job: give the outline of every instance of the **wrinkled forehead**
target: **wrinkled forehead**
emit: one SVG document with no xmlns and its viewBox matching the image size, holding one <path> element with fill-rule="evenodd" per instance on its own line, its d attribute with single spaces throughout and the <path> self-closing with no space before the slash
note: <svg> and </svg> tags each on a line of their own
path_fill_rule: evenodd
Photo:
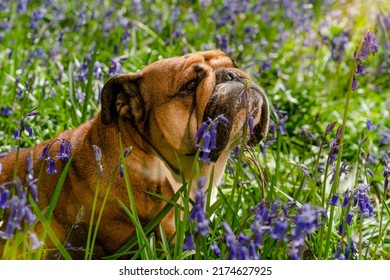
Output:
<svg viewBox="0 0 390 280">
<path fill-rule="evenodd" d="M 214 69 L 214 70 L 222 67 L 229 68 L 234 68 L 236 67 L 232 59 L 225 54 L 224 52 L 216 50 L 212 50 L 214 51 L 207 51 L 190 54 L 184 56 L 183 58 L 186 60 L 183 66 L 183 68 L 187 68 L 191 65 L 198 63 L 205 63 L 207 64 Z"/>
<path fill-rule="evenodd" d="M 222 67 L 227 68 L 236 68 L 236 66 L 231 58 L 227 56 L 224 52 L 216 50 L 207 51 L 188 54 L 180 57 L 176 57 L 164 59 L 157 61 L 153 63 L 148 66 L 142 71 L 144 74 L 152 70 L 155 71 L 160 71 L 174 73 L 182 72 L 186 69 L 190 67 L 195 64 L 206 64 L 214 70 L 218 69 Z"/>
</svg>

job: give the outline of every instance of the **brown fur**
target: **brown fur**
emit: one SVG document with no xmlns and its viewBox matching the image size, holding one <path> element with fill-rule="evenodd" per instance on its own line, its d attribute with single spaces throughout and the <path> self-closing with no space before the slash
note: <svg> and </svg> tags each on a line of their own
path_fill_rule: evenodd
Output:
<svg viewBox="0 0 390 280">
<path fill-rule="evenodd" d="M 63 242 L 67 237 L 81 207 L 85 207 L 85 216 L 78 228 L 73 230 L 68 242 L 75 246 L 85 246 L 88 227 L 98 175 L 98 167 L 93 153 L 92 144 L 101 148 L 103 170 L 97 210 L 101 205 L 105 191 L 120 161 L 119 134 L 125 147 L 132 147 L 132 153 L 125 159 L 137 211 L 142 223 L 147 223 L 164 207 L 166 203 L 146 193 L 152 191 L 170 199 L 181 185 L 181 177 L 176 157 L 179 158 L 187 179 L 194 159 L 195 145 L 194 136 L 206 116 L 205 110 L 216 86 L 215 71 L 221 68 L 232 69 L 240 74 L 244 78 L 250 80 L 247 74 L 236 68 L 232 60 L 220 51 L 209 51 L 157 61 L 136 74 L 118 75 L 109 80 L 104 87 L 102 94 L 102 111 L 94 118 L 74 129 L 63 132 L 56 137 L 69 140 L 72 145 L 72 162 L 55 210 L 51 226 L 59 239 Z M 99 258 L 113 253 L 135 235 L 134 227 L 127 216 L 118 204 L 117 199 L 127 203 L 128 199 L 124 179 L 116 172 L 101 224 L 93 257 Z M 217 160 L 210 164 L 201 164 L 201 175 L 209 176 L 213 165 L 215 167 L 214 186 L 220 180 L 230 152 L 238 142 L 241 127 L 242 117 L 236 112 L 231 120 L 232 126 L 224 137 L 231 138 L 219 152 Z M 49 205 L 53 192 L 65 163 L 56 158 L 57 174 L 51 175 L 44 172 L 39 180 L 39 206 L 43 209 Z M 37 177 L 42 163 L 47 169 L 47 163 L 37 157 L 51 140 L 48 140 L 33 148 L 21 150 L 18 165 L 18 178 L 25 178 L 26 158 L 33 151 L 35 177 Z M 256 138 L 262 138 L 268 127 L 268 104 L 265 96 L 258 96 L 252 107 L 261 107 L 255 121 L 261 128 L 261 134 Z M 0 175 L 0 184 L 12 180 L 15 161 L 15 153 L 11 153 L 6 157 L 0 159 L 3 169 Z M 192 96 L 176 97 L 182 86 L 198 75 L 203 78 Z M 174 234 L 173 211 L 162 220 L 162 224 L 169 237 Z M 59 150 L 59 142 L 56 142 L 49 152 L 54 156 Z M 0 255 L 2 254 L 4 242 L 0 241 Z M 48 238 L 45 247 L 53 247 Z M 78 259 L 83 255 L 73 254 Z M 199 69 L 192 66 L 199 65 Z"/>
</svg>

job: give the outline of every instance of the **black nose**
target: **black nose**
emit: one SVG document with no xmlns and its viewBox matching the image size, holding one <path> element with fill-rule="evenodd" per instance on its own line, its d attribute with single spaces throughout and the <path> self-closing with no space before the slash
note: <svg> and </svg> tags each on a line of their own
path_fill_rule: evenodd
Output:
<svg viewBox="0 0 390 280">
<path fill-rule="evenodd" d="M 238 73 L 231 69 L 221 68 L 216 71 L 215 70 L 216 80 L 216 85 L 218 85 L 218 84 L 230 81 L 243 82 L 243 77 Z"/>
</svg>

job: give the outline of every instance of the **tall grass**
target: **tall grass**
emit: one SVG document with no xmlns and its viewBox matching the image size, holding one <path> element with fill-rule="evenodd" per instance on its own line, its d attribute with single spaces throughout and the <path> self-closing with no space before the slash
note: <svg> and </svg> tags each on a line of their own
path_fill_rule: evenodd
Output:
<svg viewBox="0 0 390 280">
<path fill-rule="evenodd" d="M 210 186 L 204 186 L 205 216 L 208 221 L 208 235 L 197 234 L 197 221 L 188 220 L 194 202 L 190 198 L 191 189 L 198 190 L 198 161 L 194 162 L 191 181 L 183 180 L 183 187 L 171 198 L 150 194 L 169 203 L 143 228 L 137 216 L 128 173 L 124 171 L 129 200 L 118 202 L 136 228 L 137 235 L 108 259 L 123 257 L 138 259 L 227 259 L 231 258 L 274 259 L 388 259 L 390 255 L 390 234 L 388 230 L 390 218 L 388 182 L 389 178 L 390 131 L 389 48 L 390 7 L 386 0 L 368 4 L 357 0 L 343 3 L 328 1 L 238 1 L 134 1 L 128 4 L 120 4 L 115 1 L 88 1 L 81 5 L 72 1 L 1 1 L 0 18 L 0 153 L 31 146 L 45 139 L 53 138 L 60 131 L 74 127 L 98 113 L 101 87 L 110 76 L 124 72 L 134 72 L 161 57 L 170 57 L 197 50 L 219 48 L 226 52 L 263 87 L 272 104 L 270 133 L 257 148 L 246 147 L 244 141 L 232 154 L 217 193 L 217 200 L 212 203 Z M 63 171 L 51 203 L 46 210 L 38 209 L 30 192 L 26 194 L 38 221 L 24 228 L 7 241 L 4 259 L 40 259 L 44 257 L 44 247 L 34 247 L 29 237 L 38 223 L 44 229 L 38 240 L 54 243 L 61 259 L 71 259 L 66 243 L 61 243 L 50 227 L 50 220 L 71 160 Z M 362 37 L 371 29 L 379 41 L 379 49 L 375 56 L 360 59 L 364 67 L 363 75 L 356 76 L 358 60 L 354 52 L 362 52 Z M 104 212 L 104 207 L 91 219 L 84 259 L 93 258 L 94 244 Z M 167 237 L 159 222 L 173 209 L 175 218 L 176 231 L 174 242 Z M 17 142 L 12 138 L 22 119 L 26 128 Z M 9 189 L 13 195 L 17 189 L 7 182 L 0 182 L 0 195 Z M 27 127 L 34 128 L 35 138 L 27 137 Z M 28 116 L 34 107 L 39 115 Z M 359 87 L 352 91 L 356 79 Z"/>
</svg>

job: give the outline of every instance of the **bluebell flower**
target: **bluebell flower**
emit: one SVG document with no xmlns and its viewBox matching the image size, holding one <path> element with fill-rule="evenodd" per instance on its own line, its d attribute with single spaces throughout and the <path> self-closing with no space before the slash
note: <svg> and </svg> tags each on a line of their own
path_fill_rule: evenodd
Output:
<svg viewBox="0 0 390 280">
<path fill-rule="evenodd" d="M 29 26 L 29 28 L 33 29 L 35 32 L 37 31 L 42 20 L 44 16 L 47 11 L 47 10 L 43 8 L 39 8 L 37 9 L 32 11 L 31 16 L 31 20 Z"/>
<path fill-rule="evenodd" d="M 356 70 L 356 74 L 361 75 L 363 74 L 363 66 L 361 61 L 359 60 L 358 59 L 358 64 Z"/>
<path fill-rule="evenodd" d="M 27 12 L 27 8 L 28 0 L 18 0 L 17 3 L 17 13 L 20 14 L 25 14 Z"/>
<path fill-rule="evenodd" d="M 339 225 L 338 230 L 338 234 L 341 235 L 342 235 L 344 229 L 344 225 L 342 221 Z"/>
<path fill-rule="evenodd" d="M 194 250 L 194 241 L 192 235 L 186 235 L 185 238 L 183 246 L 184 251 L 185 250 Z"/>
<path fill-rule="evenodd" d="M 383 176 L 385 180 L 384 183 L 384 188 L 385 192 L 389 187 L 389 183 L 390 171 L 390 164 L 387 164 L 387 165 L 384 170 Z"/>
<path fill-rule="evenodd" d="M 29 232 L 29 236 L 31 244 L 30 250 L 35 250 L 40 247 L 44 244 L 43 242 L 39 240 L 36 234 L 36 233 L 33 232 Z"/>
<path fill-rule="evenodd" d="M 331 56 L 335 61 L 339 61 L 339 62 L 343 60 L 343 53 L 346 47 L 346 46 L 350 39 L 350 35 L 349 32 L 346 32 L 344 31 L 339 34 L 331 39 Z"/>
<path fill-rule="evenodd" d="M 15 230 L 22 230 L 22 224 L 25 223 L 31 226 L 36 220 L 36 216 L 32 212 L 30 207 L 31 207 L 28 203 L 27 195 L 25 189 L 22 184 L 21 180 L 17 179 L 16 181 L 12 183 L 15 189 L 14 193 L 11 198 L 9 190 L 4 188 L 5 185 L 0 185 L 0 189 L 2 189 L 0 200 L 0 209 L 9 209 L 8 221 L 6 226 L 5 231 L 0 231 L 0 238 L 6 239 L 13 238 Z"/>
<path fill-rule="evenodd" d="M 345 195 L 344 196 L 343 201 L 341 205 L 342 207 L 347 208 L 351 197 L 350 198 L 350 194 L 347 192 L 343 194 Z"/>
<path fill-rule="evenodd" d="M 35 137 L 34 132 L 33 134 L 33 129 L 34 128 L 30 127 L 28 129 L 28 137 L 32 139 L 36 138 Z"/>
<path fill-rule="evenodd" d="M 278 220 L 271 229 L 271 232 L 270 237 L 278 240 L 282 240 L 286 231 L 288 227 L 288 222 L 283 220 Z"/>
<path fill-rule="evenodd" d="M 278 118 L 278 122 L 277 126 L 282 136 L 287 134 L 286 122 L 288 119 L 288 112 L 284 110 L 275 109 L 275 111 L 277 114 Z"/>
<path fill-rule="evenodd" d="M 111 59 L 111 62 L 109 70 L 109 77 L 111 77 L 115 75 L 123 73 L 122 72 L 122 68 L 123 62 L 129 57 L 125 56 L 118 56 L 120 57 L 115 57 Z"/>
<path fill-rule="evenodd" d="M 356 90 L 358 87 L 358 82 L 355 76 L 353 77 L 352 86 L 352 90 Z"/>
<path fill-rule="evenodd" d="M 221 255 L 221 251 L 220 249 L 216 243 L 217 242 L 213 242 L 210 246 L 211 251 L 217 256 L 220 256 Z"/>
<path fill-rule="evenodd" d="M 210 155 L 211 151 L 216 148 L 217 134 L 217 129 L 221 122 L 224 125 L 228 125 L 229 123 L 228 119 L 222 115 L 218 115 L 214 120 L 208 119 L 207 121 L 203 122 L 195 135 L 196 146 L 200 149 L 200 155 L 199 160 L 206 162 L 211 162 Z"/>
<path fill-rule="evenodd" d="M 360 59 L 367 58 L 370 52 L 373 55 L 377 52 L 379 47 L 378 42 L 373 32 L 371 31 L 367 31 L 363 37 L 363 41 L 360 53 L 357 53 L 357 49 L 353 54 L 355 59 L 357 63 L 357 67 L 355 70 L 356 74 L 362 75 L 363 73 L 363 69 L 362 60 Z M 352 83 L 352 89 L 355 90 L 358 88 L 358 83 L 356 78 L 354 75 Z"/>
<path fill-rule="evenodd" d="M 254 241 L 251 241 L 248 246 L 249 255 L 249 259 L 252 260 L 256 260 L 260 259 L 260 255 L 256 249 L 256 245 L 255 245 Z"/>
<path fill-rule="evenodd" d="M 249 236 L 243 233 L 240 233 L 238 236 L 237 240 L 239 244 L 243 245 L 241 246 L 246 246 L 246 245 L 251 238 L 251 236 Z"/>
<path fill-rule="evenodd" d="M 12 108 L 5 105 L 2 105 L 0 109 L 0 116 L 3 116 L 8 117 L 12 115 L 13 114 L 13 110 Z"/>
<path fill-rule="evenodd" d="M 352 221 L 354 216 L 353 213 L 348 213 L 347 220 L 347 225 L 351 226 L 352 225 Z"/>
<path fill-rule="evenodd" d="M 55 156 L 58 158 L 67 161 L 71 155 L 70 151 L 71 149 L 71 144 L 68 140 L 62 139 L 60 139 L 61 143 L 60 146 L 60 150 L 58 154 Z"/>
<path fill-rule="evenodd" d="M 17 141 L 22 139 L 20 134 L 20 130 L 18 129 L 16 129 L 14 133 L 13 141 L 14 140 L 16 140 Z"/>
<path fill-rule="evenodd" d="M 89 70 L 89 66 L 91 62 L 91 55 L 89 54 L 84 57 L 83 62 L 79 65 L 75 65 L 74 68 L 74 80 L 77 82 L 83 82 L 88 78 Z"/>
<path fill-rule="evenodd" d="M 85 93 L 80 89 L 82 88 L 78 88 L 76 91 L 76 98 L 81 104 L 85 99 Z"/>
<path fill-rule="evenodd" d="M 367 192 L 370 188 L 370 184 L 358 184 L 356 188 L 355 187 L 354 198 L 354 207 L 358 207 L 358 212 L 364 217 L 371 217 L 374 215 L 373 210 L 374 210 L 372 205 L 371 204 L 370 199 L 367 193 Z"/>
<path fill-rule="evenodd" d="M 55 161 L 53 159 L 49 159 L 48 164 L 49 162 L 49 165 L 47 169 L 46 170 L 48 174 L 56 174 L 57 172 L 55 165 Z"/>
<path fill-rule="evenodd" d="M 43 153 L 39 154 L 39 158 L 42 159 L 47 159 L 50 146 L 52 145 L 49 144 L 47 145 L 46 145 L 42 151 L 42 152 Z"/>
<path fill-rule="evenodd" d="M 86 16 L 85 11 L 85 5 L 81 5 L 80 10 L 76 11 L 75 14 L 76 14 L 76 18 L 78 18 L 77 28 L 79 31 L 81 27 L 87 24 Z"/>
<path fill-rule="evenodd" d="M 338 200 L 339 196 L 336 194 L 334 194 L 330 200 L 329 199 L 328 203 L 333 206 L 337 206 L 338 204 Z"/>
<path fill-rule="evenodd" d="M 103 169 L 101 161 L 102 157 L 100 148 L 98 146 L 94 145 L 92 145 L 95 158 L 96 161 L 98 165 L 100 174 L 103 172 Z"/>
<path fill-rule="evenodd" d="M 327 127 L 324 134 L 326 136 L 333 130 L 335 126 L 337 121 L 335 121 L 327 125 Z"/>
<path fill-rule="evenodd" d="M 333 255 L 333 257 L 337 260 L 345 260 L 345 256 L 343 254 L 342 250 L 342 246 L 339 244 L 336 249 L 336 251 Z"/>
<path fill-rule="evenodd" d="M 195 192 L 195 202 L 188 218 L 190 221 L 194 221 L 195 223 L 195 228 L 194 233 L 202 236 L 206 236 L 209 232 L 208 228 L 209 222 L 206 218 L 205 211 L 204 213 L 205 202 L 205 198 L 204 185 L 206 181 L 206 177 L 201 177 L 198 181 L 198 188 Z"/>
<path fill-rule="evenodd" d="M 9 195 L 9 191 L 8 189 L 4 189 L 1 191 L 0 202 L 0 208 L 3 209 L 5 208 L 7 200 L 8 200 Z"/>
<path fill-rule="evenodd" d="M 370 168 L 366 168 L 366 170 L 367 174 L 371 176 L 373 179 L 375 175 L 373 172 Z"/>
<path fill-rule="evenodd" d="M 257 248 L 261 249 L 263 245 L 263 236 L 265 232 L 260 222 L 261 221 L 259 221 L 255 219 L 251 226 L 251 229 L 254 235 L 254 241 L 253 239 L 254 244 Z"/>
<path fill-rule="evenodd" d="M 93 74 L 94 74 L 95 79 L 99 80 L 103 80 L 102 79 L 104 75 L 103 71 L 102 70 L 103 64 L 98 61 L 95 61 L 94 66 Z"/>
<path fill-rule="evenodd" d="M 374 130 L 374 126 L 371 120 L 369 119 L 368 118 L 366 122 L 367 126 L 367 130 L 370 130 L 368 131 L 373 130 Z"/>
<path fill-rule="evenodd" d="M 346 246 L 345 253 L 345 259 L 348 260 L 351 258 L 356 251 L 356 249 L 353 241 L 351 237 L 349 244 Z"/>
</svg>

